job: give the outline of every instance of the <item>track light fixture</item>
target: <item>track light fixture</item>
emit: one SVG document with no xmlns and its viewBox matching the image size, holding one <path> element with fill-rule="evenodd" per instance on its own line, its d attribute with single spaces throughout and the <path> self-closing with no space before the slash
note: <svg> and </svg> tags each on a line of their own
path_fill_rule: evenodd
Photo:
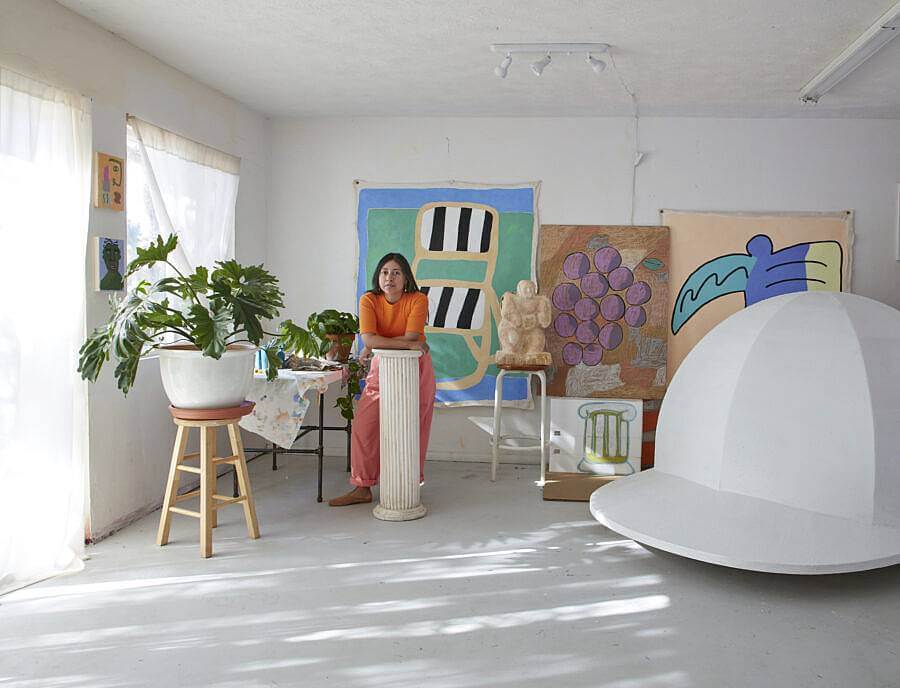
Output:
<svg viewBox="0 0 900 688">
<path fill-rule="evenodd" d="M 537 76 L 540 77 L 545 68 L 550 64 L 551 60 L 551 56 L 549 52 L 546 55 L 546 56 L 532 63 L 530 67 L 532 72 Z"/>
<path fill-rule="evenodd" d="M 605 70 L 607 66 L 605 62 L 595 57 L 591 54 L 589 52 L 585 59 L 592 69 L 594 73 L 599 75 Z"/>
<path fill-rule="evenodd" d="M 606 68 L 606 62 L 596 56 L 609 52 L 610 45 L 603 43 L 544 43 L 542 44 L 494 44 L 490 46 L 493 52 L 505 53 L 505 57 L 498 66 L 494 69 L 494 73 L 500 78 L 506 78 L 512 61 L 512 54 L 519 54 L 544 55 L 530 64 L 531 72 L 540 77 L 546 67 L 550 64 L 554 53 L 567 55 L 584 54 L 585 60 L 596 74 L 601 74 Z"/>
<path fill-rule="evenodd" d="M 501 62 L 494 70 L 494 72 L 500 79 L 505 79 L 512 61 L 511 54 L 507 53 L 505 58 Z"/>
</svg>

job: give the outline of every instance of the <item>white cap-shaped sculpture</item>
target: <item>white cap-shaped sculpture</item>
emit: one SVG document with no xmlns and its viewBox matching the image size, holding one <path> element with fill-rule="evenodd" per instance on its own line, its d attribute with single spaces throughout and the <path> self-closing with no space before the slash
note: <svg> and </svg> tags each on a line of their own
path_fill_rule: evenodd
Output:
<svg viewBox="0 0 900 688">
<path fill-rule="evenodd" d="M 802 574 L 835 573 L 870 569 L 900 562 L 900 311 L 866 298 L 843 293 L 805 292 L 774 297 L 733 314 L 706 335 L 688 355 L 673 379 L 662 406 L 656 436 L 655 468 L 600 488 L 592 496 L 590 506 L 595 517 L 616 532 L 653 547 L 711 563 L 759 571 Z"/>
</svg>

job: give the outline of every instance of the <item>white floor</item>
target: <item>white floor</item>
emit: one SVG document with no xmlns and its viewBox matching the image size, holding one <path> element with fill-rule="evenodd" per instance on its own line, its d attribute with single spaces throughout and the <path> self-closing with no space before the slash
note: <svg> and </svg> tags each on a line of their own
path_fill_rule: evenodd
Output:
<svg viewBox="0 0 900 688">
<path fill-rule="evenodd" d="M 370 505 L 336 509 L 315 502 L 315 468 L 311 457 L 288 457 L 274 474 L 263 458 L 250 464 L 263 538 L 248 541 L 239 505 L 221 512 L 211 560 L 199 559 L 196 520 L 177 516 L 169 546 L 154 545 L 158 512 L 93 547 L 85 572 L 45 582 L 0 598 L 0 687 L 48 688 L 158 686 L 272 687 L 332 685 L 346 687 L 590 686 L 625 687 L 761 686 L 768 688 L 900 686 L 900 567 L 866 573 L 812 578 L 754 574 L 712 566 L 645 549 L 606 530 L 590 517 L 586 503 L 543 502 L 533 482 L 538 467 L 502 465 L 497 484 L 488 482 L 489 464 L 429 463 L 423 497 L 430 513 L 415 523 L 383 523 L 372 518 Z M 326 467 L 326 495 L 345 489 L 342 460 L 333 458 Z"/>
</svg>

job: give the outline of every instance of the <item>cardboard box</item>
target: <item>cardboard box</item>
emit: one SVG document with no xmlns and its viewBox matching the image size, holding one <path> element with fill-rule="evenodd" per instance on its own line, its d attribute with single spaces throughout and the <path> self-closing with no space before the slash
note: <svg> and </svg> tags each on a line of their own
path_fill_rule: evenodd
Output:
<svg viewBox="0 0 900 688">
<path fill-rule="evenodd" d="M 622 476 L 588 476 L 582 473 L 545 472 L 545 483 L 543 487 L 543 500 L 573 501 L 589 501 L 591 494 L 597 489 Z"/>
</svg>

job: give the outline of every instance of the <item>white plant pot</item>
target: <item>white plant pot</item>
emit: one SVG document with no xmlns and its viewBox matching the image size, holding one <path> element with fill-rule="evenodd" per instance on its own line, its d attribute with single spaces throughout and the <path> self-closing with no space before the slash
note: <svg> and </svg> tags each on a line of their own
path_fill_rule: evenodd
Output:
<svg viewBox="0 0 900 688">
<path fill-rule="evenodd" d="M 189 345 L 174 345 L 159 349 L 161 377 L 164 389 L 172 405 L 178 408 L 195 409 L 224 408 L 238 406 L 244 401 L 253 377 L 254 359 L 257 347 L 231 344 L 219 360 L 203 356 L 199 349 Z"/>
</svg>

